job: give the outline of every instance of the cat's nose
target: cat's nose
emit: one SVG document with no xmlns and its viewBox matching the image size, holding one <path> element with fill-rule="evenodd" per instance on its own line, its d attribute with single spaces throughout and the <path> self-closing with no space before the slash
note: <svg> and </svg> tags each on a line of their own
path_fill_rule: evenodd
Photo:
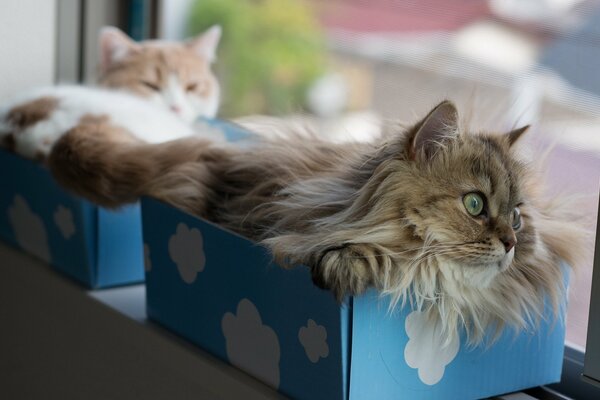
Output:
<svg viewBox="0 0 600 400">
<path fill-rule="evenodd" d="M 512 233 L 511 233 L 500 238 L 505 248 L 506 253 L 507 253 L 516 245 L 517 241 L 516 236 Z"/>
<path fill-rule="evenodd" d="M 177 114 L 180 114 L 181 112 L 181 108 L 179 106 L 175 105 L 171 105 L 170 108 L 171 110 Z"/>
</svg>

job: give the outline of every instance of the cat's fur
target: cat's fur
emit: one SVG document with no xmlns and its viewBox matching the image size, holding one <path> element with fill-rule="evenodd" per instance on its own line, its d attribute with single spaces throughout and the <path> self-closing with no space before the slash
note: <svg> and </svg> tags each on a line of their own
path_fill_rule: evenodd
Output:
<svg viewBox="0 0 600 400">
<path fill-rule="evenodd" d="M 490 326 L 499 329 L 506 323 L 518 329 L 528 329 L 542 316 L 546 298 L 557 312 L 564 297 L 563 274 L 560 261 L 573 262 L 579 250 L 577 225 L 555 205 L 542 201 L 534 189 L 536 177 L 514 154 L 513 144 L 526 129 L 519 129 L 504 135 L 474 134 L 459 128 L 457 111 L 450 102 L 443 102 L 419 123 L 408 129 L 393 127 L 374 144 L 343 143 L 337 144 L 286 135 L 243 149 L 222 146 L 198 139 L 184 139 L 160 145 L 147 145 L 134 140 L 117 142 L 92 132 L 72 131 L 58 142 L 50 157 L 50 168 L 61 184 L 100 204 L 114 208 L 148 194 L 216 222 L 260 242 L 270 248 L 276 260 L 285 265 L 304 264 L 311 268 L 315 283 L 334 292 L 338 298 L 374 287 L 391 297 L 391 305 L 408 302 L 428 312 L 432 318 L 440 318 L 449 337 L 454 337 L 464 327 L 472 343 L 479 343 Z M 476 219 L 467 213 L 461 199 L 466 192 L 481 192 L 488 201 L 489 217 Z M 512 210 L 519 205 L 524 223 L 516 233 L 511 226 Z M 507 252 L 503 241 L 506 236 L 517 240 L 516 246 Z"/>
<path fill-rule="evenodd" d="M 104 119 L 146 142 L 156 143 L 193 135 L 194 131 L 192 124 L 198 117 L 215 117 L 218 108 L 219 98 L 219 85 L 210 69 L 220 37 L 220 27 L 215 26 L 193 40 L 183 43 L 155 41 L 134 42 L 116 28 L 110 27 L 103 28 L 100 33 L 101 67 L 100 88 L 80 86 L 61 86 L 38 88 L 20 94 L 0 107 L 0 142 L 16 152 L 28 158 L 45 158 L 51 147 L 60 136 L 77 125 L 92 120 Z"/>
</svg>

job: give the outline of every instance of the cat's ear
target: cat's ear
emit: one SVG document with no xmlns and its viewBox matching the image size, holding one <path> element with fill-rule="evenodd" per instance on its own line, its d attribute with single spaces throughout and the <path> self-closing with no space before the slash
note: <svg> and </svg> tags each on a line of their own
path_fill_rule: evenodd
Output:
<svg viewBox="0 0 600 400">
<path fill-rule="evenodd" d="M 100 52 L 101 68 L 104 73 L 107 69 L 112 65 L 139 49 L 139 45 L 123 32 L 116 27 L 106 26 L 101 29 L 99 36 Z"/>
<path fill-rule="evenodd" d="M 526 125 L 522 127 L 515 129 L 511 131 L 506 135 L 508 139 L 509 145 L 509 146 L 513 146 L 521 137 L 530 127 L 530 125 Z"/>
<path fill-rule="evenodd" d="M 439 104 L 421 121 L 414 128 L 415 132 L 412 137 L 408 154 L 410 159 L 414 160 L 421 155 L 428 159 L 432 157 L 440 147 L 443 147 L 449 140 L 453 140 L 458 134 L 458 112 L 454 104 L 449 101 L 444 101 Z"/>
<path fill-rule="evenodd" d="M 211 62 L 211 63 L 215 61 L 217 48 L 222 34 L 222 30 L 220 25 L 214 25 L 208 29 L 203 33 L 199 36 L 189 42 L 188 45 L 195 53 Z"/>
</svg>

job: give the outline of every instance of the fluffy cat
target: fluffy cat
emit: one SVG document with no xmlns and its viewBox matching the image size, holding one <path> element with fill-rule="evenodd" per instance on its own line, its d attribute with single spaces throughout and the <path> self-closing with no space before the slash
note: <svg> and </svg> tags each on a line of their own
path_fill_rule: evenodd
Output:
<svg viewBox="0 0 600 400">
<path fill-rule="evenodd" d="M 215 117 L 219 101 L 219 85 L 210 69 L 221 34 L 220 26 L 214 26 L 198 37 L 185 43 L 175 43 L 152 40 L 136 43 L 116 28 L 110 27 L 103 28 L 100 33 L 101 73 L 99 83 L 103 88 L 79 86 L 60 86 L 39 88 L 20 94 L 0 107 L 0 143 L 26 157 L 44 159 L 57 139 L 63 134 L 77 125 L 105 121 L 120 127 L 143 141 L 156 143 L 193 135 L 194 131 L 192 124 L 198 117 Z"/>
<path fill-rule="evenodd" d="M 116 207 L 145 195 L 156 197 L 191 213 L 202 216 L 266 245 L 281 265 L 303 264 L 310 267 L 315 284 L 333 291 L 338 298 L 361 293 L 372 286 L 391 297 L 391 307 L 408 302 L 442 321 L 447 337 L 455 337 L 463 328 L 472 343 L 480 343 L 489 326 L 500 330 L 506 323 L 517 329 L 529 329 L 541 318 L 546 298 L 557 313 L 564 298 L 562 259 L 572 263 L 578 252 L 579 228 L 558 207 L 542 201 L 535 189 L 536 175 L 515 155 L 514 144 L 527 128 L 521 128 L 504 135 L 474 134 L 459 127 L 458 113 L 452 102 L 439 103 L 422 121 L 407 129 L 392 126 L 375 144 L 334 143 L 287 134 L 248 148 L 234 148 L 191 137 L 154 146 L 121 136 L 103 137 L 98 132 L 73 130 L 59 141 L 52 152 L 48 163 L 57 180 L 68 188 L 104 206 Z"/>
</svg>

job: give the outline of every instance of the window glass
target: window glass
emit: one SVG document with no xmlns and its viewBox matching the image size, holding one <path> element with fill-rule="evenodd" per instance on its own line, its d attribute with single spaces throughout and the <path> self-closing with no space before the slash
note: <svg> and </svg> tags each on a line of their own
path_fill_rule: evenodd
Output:
<svg viewBox="0 0 600 400">
<path fill-rule="evenodd" d="M 453 100 L 473 127 L 492 130 L 507 129 L 526 124 L 533 124 L 528 137 L 535 158 L 550 146 L 554 146 L 546 168 L 548 195 L 564 193 L 580 195 L 584 201 L 579 207 L 589 220 L 591 231 L 595 231 L 600 171 L 600 9 L 596 1 L 574 0 L 275 0 L 178 0 L 163 3 L 163 32 L 172 39 L 200 32 L 215 23 L 223 24 L 223 37 L 217 66 L 224 89 L 221 116 L 227 118 L 261 114 L 315 121 L 326 124 L 328 134 L 337 139 L 349 136 L 360 140 L 368 139 L 384 120 L 395 119 L 411 122 L 445 97 Z M 567 342 L 585 348 L 591 281 L 594 235 L 590 234 L 587 252 L 572 279 L 568 315 Z"/>
</svg>

